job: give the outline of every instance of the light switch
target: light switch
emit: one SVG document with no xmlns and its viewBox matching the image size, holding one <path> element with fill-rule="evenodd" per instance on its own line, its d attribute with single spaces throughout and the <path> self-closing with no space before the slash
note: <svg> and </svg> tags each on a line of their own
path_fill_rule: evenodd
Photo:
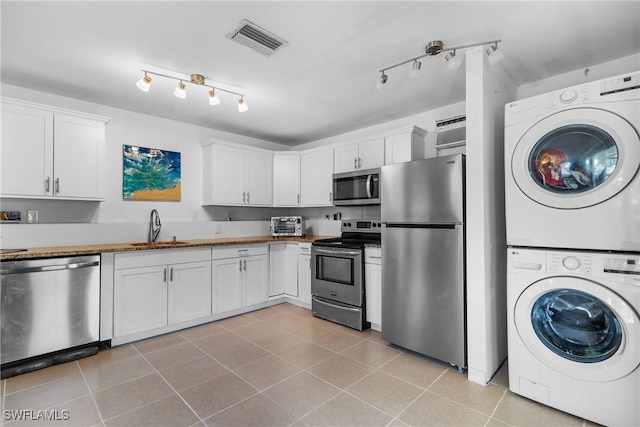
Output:
<svg viewBox="0 0 640 427">
<path fill-rule="evenodd" d="M 38 223 L 39 221 L 39 211 L 37 210 L 27 210 L 27 223 Z"/>
</svg>

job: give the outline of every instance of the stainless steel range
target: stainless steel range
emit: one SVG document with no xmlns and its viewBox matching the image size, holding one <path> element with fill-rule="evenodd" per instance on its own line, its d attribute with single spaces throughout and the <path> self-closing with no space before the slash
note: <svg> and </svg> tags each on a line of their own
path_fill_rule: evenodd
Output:
<svg viewBox="0 0 640 427">
<path fill-rule="evenodd" d="M 312 280 L 311 284 L 312 302 L 312 311 L 315 316 L 348 326 L 358 330 L 368 329 L 371 325 L 366 320 L 364 263 L 364 249 L 366 244 L 381 244 L 381 221 L 377 219 L 343 219 L 341 229 L 342 233 L 341 238 L 318 240 L 312 244 L 311 254 Z"/>
</svg>

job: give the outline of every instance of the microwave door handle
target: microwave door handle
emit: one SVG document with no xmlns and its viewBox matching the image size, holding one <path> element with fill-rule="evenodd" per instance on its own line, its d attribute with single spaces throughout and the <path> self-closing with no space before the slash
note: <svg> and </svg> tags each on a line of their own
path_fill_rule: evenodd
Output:
<svg viewBox="0 0 640 427">
<path fill-rule="evenodd" d="M 373 176 L 374 175 L 370 174 L 367 176 L 366 187 L 367 195 L 369 199 L 372 198 L 372 182 Z"/>
</svg>

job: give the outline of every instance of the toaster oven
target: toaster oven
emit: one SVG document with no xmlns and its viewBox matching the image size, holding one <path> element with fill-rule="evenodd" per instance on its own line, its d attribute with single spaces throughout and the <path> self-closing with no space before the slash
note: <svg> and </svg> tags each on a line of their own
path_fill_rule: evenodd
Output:
<svg viewBox="0 0 640 427">
<path fill-rule="evenodd" d="M 301 216 L 287 216 L 285 217 L 272 217 L 270 223 L 270 228 L 272 236 L 276 237 L 291 236 L 302 236 L 304 232 L 304 221 Z"/>
</svg>

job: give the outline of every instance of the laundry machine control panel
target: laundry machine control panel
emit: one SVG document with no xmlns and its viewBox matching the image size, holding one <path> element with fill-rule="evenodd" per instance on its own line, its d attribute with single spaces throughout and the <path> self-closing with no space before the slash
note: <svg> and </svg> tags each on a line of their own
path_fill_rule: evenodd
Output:
<svg viewBox="0 0 640 427">
<path fill-rule="evenodd" d="M 559 252 L 549 252 L 547 261 L 548 263 L 548 271 L 553 272 L 558 272 L 562 271 L 586 274 L 591 274 L 593 271 L 593 262 L 591 254 L 570 254 Z"/>
<path fill-rule="evenodd" d="M 632 255 L 626 256 L 622 255 L 616 257 L 606 258 L 604 261 L 604 271 L 611 273 L 619 273 L 635 275 L 640 276 L 640 255 Z"/>
</svg>

